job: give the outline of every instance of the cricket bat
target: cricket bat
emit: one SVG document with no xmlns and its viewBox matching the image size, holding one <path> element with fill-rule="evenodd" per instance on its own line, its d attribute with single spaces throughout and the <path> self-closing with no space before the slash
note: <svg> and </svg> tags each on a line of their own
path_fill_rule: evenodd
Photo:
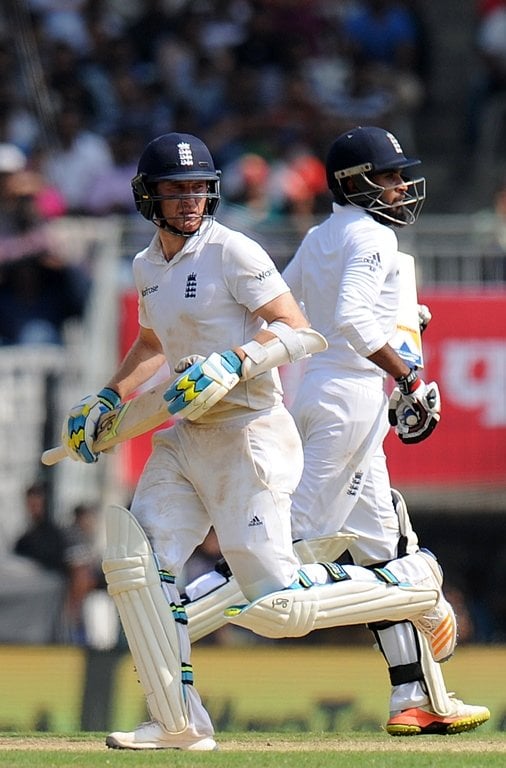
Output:
<svg viewBox="0 0 506 768">
<path fill-rule="evenodd" d="M 419 325 L 418 310 L 418 303 L 414 257 L 407 253 L 399 252 L 400 303 L 398 311 L 396 332 L 390 344 L 405 362 L 420 369 L 424 366 L 421 334 Z"/>
<path fill-rule="evenodd" d="M 172 418 L 167 409 L 167 405 L 162 396 L 176 377 L 172 377 L 159 383 L 137 396 L 125 401 L 118 407 L 102 415 L 99 421 L 97 434 L 93 447 L 94 452 L 104 451 L 120 443 L 138 436 L 165 423 Z M 42 463 L 47 466 L 51 466 L 68 457 L 62 445 L 46 450 L 41 457 Z"/>
</svg>

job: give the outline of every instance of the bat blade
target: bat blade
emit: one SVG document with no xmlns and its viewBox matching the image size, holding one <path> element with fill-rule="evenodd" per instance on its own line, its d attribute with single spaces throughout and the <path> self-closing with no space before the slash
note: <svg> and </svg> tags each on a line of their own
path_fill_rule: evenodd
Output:
<svg viewBox="0 0 506 768">
<path fill-rule="evenodd" d="M 418 304 L 415 265 L 414 257 L 409 254 L 399 252 L 400 303 L 397 320 L 397 330 L 390 344 L 401 358 L 411 366 L 415 366 L 420 369 L 424 367 L 423 349 L 418 316 Z"/>
<path fill-rule="evenodd" d="M 99 421 L 97 436 L 93 445 L 93 451 L 100 452 L 109 449 L 120 443 L 138 436 L 167 422 L 171 417 L 167 409 L 167 403 L 163 400 L 163 395 L 175 377 L 173 377 L 159 383 L 141 394 L 124 402 L 117 408 L 102 415 Z M 47 466 L 51 466 L 66 458 L 67 454 L 61 445 L 47 450 L 41 455 L 41 462 Z"/>
</svg>

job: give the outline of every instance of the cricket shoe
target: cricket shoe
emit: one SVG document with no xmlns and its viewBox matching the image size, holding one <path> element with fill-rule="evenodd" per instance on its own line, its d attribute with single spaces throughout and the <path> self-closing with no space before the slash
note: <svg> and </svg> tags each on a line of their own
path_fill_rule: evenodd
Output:
<svg viewBox="0 0 506 768">
<path fill-rule="evenodd" d="M 441 663 L 448 660 L 454 652 L 457 641 L 457 623 L 453 609 L 442 593 L 434 607 L 424 615 L 412 618 L 411 621 L 415 628 L 423 634 L 427 640 L 434 661 Z M 441 590 L 442 578 L 442 572 L 436 559 L 428 552 L 421 550 L 417 553 L 424 558 L 431 569 L 438 590 Z"/>
<path fill-rule="evenodd" d="M 115 749 L 145 750 L 152 749 L 171 749 L 191 751 L 214 751 L 219 748 L 212 737 L 199 737 L 189 733 L 185 737 L 184 733 L 175 734 L 168 732 L 158 721 L 151 721 L 139 725 L 133 732 L 115 732 L 108 735 L 105 742 L 107 747 Z"/>
<path fill-rule="evenodd" d="M 441 715 L 434 712 L 430 706 L 417 707 L 404 710 L 390 717 L 386 725 L 387 732 L 393 736 L 432 735 L 451 735 L 475 729 L 487 721 L 490 717 L 490 713 L 487 707 L 468 705 L 457 699 L 450 697 L 451 711 L 448 715 Z"/>
</svg>

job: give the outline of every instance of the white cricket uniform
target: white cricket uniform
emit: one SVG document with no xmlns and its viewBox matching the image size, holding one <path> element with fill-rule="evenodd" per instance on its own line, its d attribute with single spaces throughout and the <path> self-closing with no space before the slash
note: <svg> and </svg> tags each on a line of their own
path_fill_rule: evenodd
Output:
<svg viewBox="0 0 506 768">
<path fill-rule="evenodd" d="M 179 420 L 170 428 L 155 433 L 153 451 L 139 480 L 131 509 L 149 535 L 162 567 L 178 576 L 190 555 L 213 524 L 223 553 L 246 597 L 251 600 L 267 593 L 290 586 L 297 578 L 298 562 L 291 547 L 290 496 L 299 482 L 302 470 L 302 448 L 296 426 L 282 402 L 282 391 L 277 369 L 240 383 L 205 416 L 197 421 Z M 171 370 L 183 356 L 221 352 L 249 341 L 265 323 L 252 315 L 257 309 L 289 290 L 267 253 L 255 241 L 212 220 L 203 226 L 199 234 L 188 239 L 181 251 L 168 263 L 164 258 L 157 233 L 147 248 L 135 256 L 132 269 L 139 296 L 139 323 L 157 334 Z"/>
<path fill-rule="evenodd" d="M 296 299 L 302 302 L 310 324 L 326 337 L 329 349 L 309 359 L 291 410 L 300 432 L 304 448 L 304 469 L 301 481 L 292 499 L 292 522 L 294 539 L 321 536 L 339 531 L 358 534 L 359 538 L 348 548 L 356 564 L 366 565 L 390 560 L 399 556 L 401 539 L 410 553 L 417 550 L 417 540 L 408 519 L 399 521 L 393 507 L 385 456 L 382 445 L 388 430 L 387 399 L 384 389 L 386 373 L 366 358 L 386 344 L 394 336 L 399 301 L 398 244 L 394 230 L 377 222 L 362 209 L 334 204 L 332 214 L 320 225 L 309 231 L 283 274 Z"/>
</svg>

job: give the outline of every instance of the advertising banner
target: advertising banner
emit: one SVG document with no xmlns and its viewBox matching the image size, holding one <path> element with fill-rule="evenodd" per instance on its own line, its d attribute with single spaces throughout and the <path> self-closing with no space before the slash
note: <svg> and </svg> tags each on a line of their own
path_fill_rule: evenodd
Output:
<svg viewBox="0 0 506 768">
<path fill-rule="evenodd" d="M 423 337 L 424 363 L 423 377 L 426 382 L 434 380 L 438 382 L 442 400 L 442 414 L 440 423 L 429 439 L 421 443 L 409 446 L 403 445 L 392 430 L 385 445 L 392 482 L 405 485 L 471 486 L 482 485 L 506 486 L 506 292 L 473 292 L 438 292 L 420 295 L 419 301 L 428 305 L 433 317 Z"/>
</svg>

